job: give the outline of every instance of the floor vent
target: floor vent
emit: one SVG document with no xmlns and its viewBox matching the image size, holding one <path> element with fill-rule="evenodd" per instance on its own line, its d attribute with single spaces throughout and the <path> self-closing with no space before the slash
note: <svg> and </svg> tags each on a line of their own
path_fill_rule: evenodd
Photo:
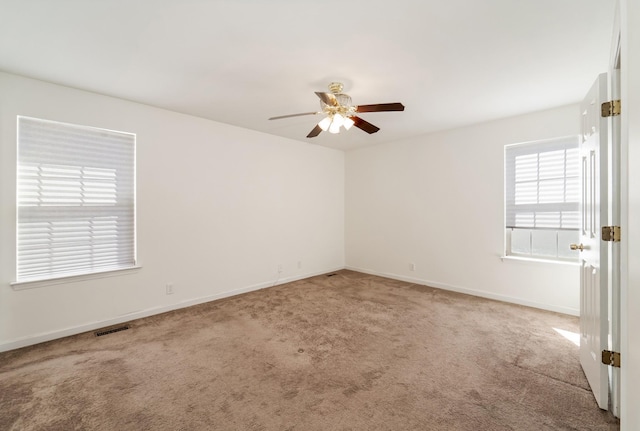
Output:
<svg viewBox="0 0 640 431">
<path fill-rule="evenodd" d="M 328 274 L 327 277 L 331 277 L 337 275 L 336 273 L 331 273 L 333 274 Z"/>
<path fill-rule="evenodd" d="M 98 337 L 118 332 L 126 330 L 127 330 L 131 327 L 128 325 L 122 325 L 124 326 L 120 326 L 107 329 L 99 330 L 95 332 L 95 336 Z"/>
</svg>

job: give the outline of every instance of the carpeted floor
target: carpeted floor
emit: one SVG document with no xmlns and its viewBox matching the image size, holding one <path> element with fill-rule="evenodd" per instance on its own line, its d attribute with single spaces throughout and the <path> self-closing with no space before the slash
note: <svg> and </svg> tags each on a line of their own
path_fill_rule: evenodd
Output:
<svg viewBox="0 0 640 431">
<path fill-rule="evenodd" d="M 0 430 L 155 430 L 519 430 L 616 430 L 620 428 L 609 414 L 598 409 L 579 365 L 578 348 L 554 329 L 578 332 L 578 320 L 572 317 L 344 270 L 333 276 L 320 276 L 132 322 L 131 329 L 100 337 L 88 333 L 0 354 Z"/>
</svg>

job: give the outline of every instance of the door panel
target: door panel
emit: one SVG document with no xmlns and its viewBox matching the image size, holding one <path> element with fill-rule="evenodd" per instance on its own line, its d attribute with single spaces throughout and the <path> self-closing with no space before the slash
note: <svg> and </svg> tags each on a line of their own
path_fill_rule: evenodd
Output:
<svg viewBox="0 0 640 431">
<path fill-rule="evenodd" d="M 581 271 L 580 354 L 581 363 L 600 409 L 608 409 L 608 369 L 601 361 L 601 351 L 607 349 L 608 341 L 608 305 L 607 264 L 608 260 L 606 243 L 600 240 L 600 228 L 608 222 L 607 208 L 608 197 L 607 184 L 607 120 L 601 117 L 600 105 L 607 94 L 607 74 L 602 74 L 598 78 L 582 103 L 582 137 L 580 145 L 582 189 L 580 242 L 582 246 L 580 254 Z"/>
</svg>

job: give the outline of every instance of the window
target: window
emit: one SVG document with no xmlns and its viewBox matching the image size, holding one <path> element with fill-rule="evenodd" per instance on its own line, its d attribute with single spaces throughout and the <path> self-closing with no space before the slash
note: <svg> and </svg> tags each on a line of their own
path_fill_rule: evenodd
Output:
<svg viewBox="0 0 640 431">
<path fill-rule="evenodd" d="M 578 137 L 570 137 L 544 141 L 505 146 L 505 208 L 506 254 L 558 260 L 576 260 L 579 252 L 570 250 L 569 244 L 579 242 L 579 191 L 580 183 Z"/>
<path fill-rule="evenodd" d="M 135 266 L 136 253 L 135 230 L 135 135 L 126 133 L 18 116 L 17 241 L 17 282 L 24 282 L 123 269 Z"/>
</svg>

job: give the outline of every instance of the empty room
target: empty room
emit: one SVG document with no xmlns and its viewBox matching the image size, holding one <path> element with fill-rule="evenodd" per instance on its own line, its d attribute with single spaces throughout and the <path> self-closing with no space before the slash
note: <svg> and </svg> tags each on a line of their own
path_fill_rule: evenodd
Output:
<svg viewBox="0 0 640 431">
<path fill-rule="evenodd" d="M 631 0 L 348 1 L 116 0 L 0 0 L 0 430 L 640 430 L 640 316 L 640 224 L 640 69 L 640 6 Z"/>
</svg>

